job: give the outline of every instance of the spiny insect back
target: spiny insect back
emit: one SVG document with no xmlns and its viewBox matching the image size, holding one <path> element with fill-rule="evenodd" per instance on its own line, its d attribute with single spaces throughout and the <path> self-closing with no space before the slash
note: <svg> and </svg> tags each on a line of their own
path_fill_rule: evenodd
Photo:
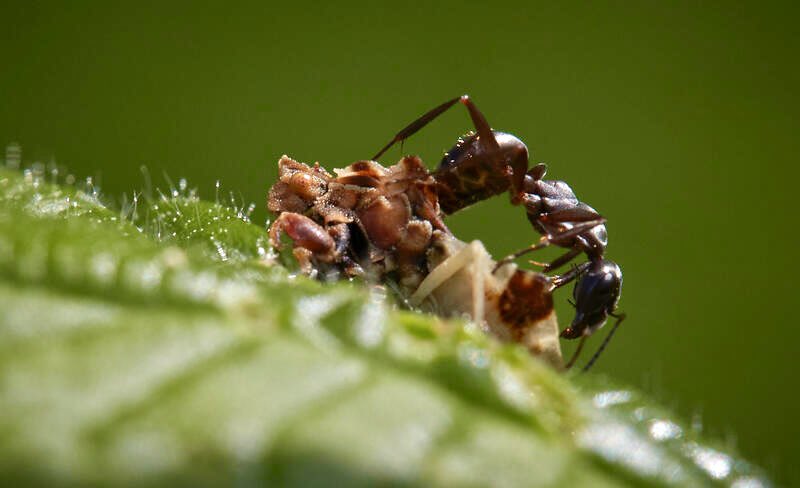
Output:
<svg viewBox="0 0 800 488">
<path fill-rule="evenodd" d="M 285 156 L 280 159 L 278 180 L 269 191 L 268 209 L 278 215 L 269 230 L 273 246 L 281 248 L 280 236 L 284 233 L 293 240 L 293 252 L 304 273 L 320 278 L 366 276 L 382 279 L 387 273 L 400 273 L 403 286 L 414 287 L 424 278 L 419 274 L 434 229 L 449 232 L 441 219 L 432 179 L 418 157 L 407 157 L 388 169 L 374 161 L 360 161 L 342 169 L 334 170 L 335 176 L 328 173 L 317 164 L 310 166 Z"/>
</svg>

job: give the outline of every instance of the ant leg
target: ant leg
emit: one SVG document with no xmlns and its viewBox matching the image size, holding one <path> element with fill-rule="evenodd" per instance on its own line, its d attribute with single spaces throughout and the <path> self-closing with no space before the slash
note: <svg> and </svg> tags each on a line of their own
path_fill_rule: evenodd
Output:
<svg viewBox="0 0 800 488">
<path fill-rule="evenodd" d="M 540 215 L 537 219 L 545 223 L 575 223 L 591 221 L 603 219 L 603 217 L 593 209 L 587 206 L 576 206 L 568 208 L 553 211 Z"/>
<path fill-rule="evenodd" d="M 551 279 L 551 283 L 554 289 L 559 288 L 573 281 L 578 277 L 585 273 L 592 264 L 590 260 L 579 265 L 575 265 L 572 269 L 563 274 L 556 276 Z"/>
<path fill-rule="evenodd" d="M 505 172 L 509 179 L 510 185 L 513 190 L 511 202 L 515 205 L 520 204 L 523 200 L 523 185 L 526 172 L 528 168 L 528 154 L 526 149 L 513 155 L 507 161 L 501 153 L 500 146 L 491 127 L 485 117 L 467 95 L 465 95 L 447 101 L 424 114 L 395 135 L 371 160 L 376 160 L 397 142 L 402 142 L 460 101 L 467 109 L 474 125 L 480 142 L 484 147 L 488 158 L 493 167 Z"/>
<path fill-rule="evenodd" d="M 397 142 L 401 142 L 408 138 L 451 107 L 462 98 L 457 97 L 445 102 L 424 114 L 396 134 L 393 139 L 382 148 L 371 160 L 376 160 Z"/>
<path fill-rule="evenodd" d="M 513 191 L 510 192 L 512 204 L 518 205 L 524 201 L 523 183 L 529 165 L 527 148 L 522 144 L 522 150 L 517 150 L 510 154 L 503 155 L 494 133 L 485 117 L 467 95 L 464 95 L 447 101 L 424 114 L 395 135 L 371 160 L 376 160 L 397 142 L 402 142 L 425 126 L 444 112 L 460 101 L 467 108 L 478 135 L 478 139 L 485 150 L 485 156 L 491 166 L 497 170 L 504 172 L 509 180 L 509 185 Z"/>
<path fill-rule="evenodd" d="M 578 248 L 574 248 L 569 251 L 563 255 L 555 259 L 549 263 L 542 263 L 535 261 L 530 261 L 531 263 L 543 267 L 542 272 L 547 273 L 556 269 L 571 261 L 580 254 L 581 254 L 582 250 Z"/>
<path fill-rule="evenodd" d="M 590 220 L 577 223 L 572 227 L 554 234 L 548 234 L 546 237 L 551 244 L 562 246 L 568 243 L 582 234 L 589 231 L 598 226 L 606 223 L 606 219 L 601 217 L 595 220 Z"/>
<path fill-rule="evenodd" d="M 382 148 L 371 160 L 376 160 L 396 143 L 403 141 L 424 127 L 433 120 L 453 106 L 459 101 L 466 106 L 482 142 L 490 152 L 495 152 L 499 151 L 499 146 L 488 123 L 483 115 L 471 101 L 467 95 L 464 95 L 447 101 L 424 114 L 396 134 L 393 139 Z"/>
<path fill-rule="evenodd" d="M 472 301 L 473 305 L 472 317 L 475 322 L 482 322 L 484 318 L 484 279 L 477 272 L 488 257 L 488 253 L 479 241 L 473 241 L 454 254 L 448 257 L 434 268 L 423 280 L 409 299 L 409 303 L 413 306 L 419 305 L 440 286 L 457 273 L 468 266 L 472 266 L 477 271 L 473 273 Z"/>
<path fill-rule="evenodd" d="M 504 265 L 523 255 L 546 247 L 552 244 L 559 245 L 559 243 L 573 239 L 583 233 L 601 224 L 605 223 L 605 219 L 601 218 L 600 219 L 580 223 L 569 229 L 553 235 L 545 235 L 540 238 L 539 242 L 507 256 L 498 262 L 493 271 L 495 271 Z"/>
<path fill-rule="evenodd" d="M 468 96 L 464 95 L 460 100 L 467 107 L 479 137 L 480 142 L 485 148 L 493 166 L 506 172 L 512 190 L 511 201 L 513 205 L 519 205 L 523 200 L 523 185 L 529 162 L 527 148 L 522 144 L 523 151 L 516 151 L 509 160 L 505 160 L 501 153 L 500 148 L 493 131 L 485 118 Z"/>
<path fill-rule="evenodd" d="M 493 270 L 492 271 L 493 273 L 503 266 L 510 263 L 519 257 L 523 255 L 537 250 L 542 249 L 550 245 L 551 243 L 547 236 L 542 236 L 539 241 L 539 242 L 505 257 L 497 262 Z"/>
<path fill-rule="evenodd" d="M 621 323 L 626 317 L 626 314 L 622 313 L 619 314 L 609 313 L 610 316 L 616 318 L 617 320 L 608 335 L 606 336 L 601 345 L 589 361 L 582 370 L 583 373 L 589 370 L 604 350 L 610 341 L 612 337 Z"/>
<path fill-rule="evenodd" d="M 588 336 L 584 335 L 581 339 L 577 347 L 569 361 L 565 364 L 565 369 L 569 370 L 573 366 L 580 354 Z"/>
</svg>

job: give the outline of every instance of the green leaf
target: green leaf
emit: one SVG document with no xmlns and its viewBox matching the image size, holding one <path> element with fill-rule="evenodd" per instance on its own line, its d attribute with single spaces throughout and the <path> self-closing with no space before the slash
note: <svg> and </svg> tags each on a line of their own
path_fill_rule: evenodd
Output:
<svg viewBox="0 0 800 488">
<path fill-rule="evenodd" d="M 0 170 L 0 429 L 0 477 L 23 483 L 74 484 L 162 484 L 269 483 L 298 486 L 364 484 L 539 486 L 715 485 L 766 486 L 764 478 L 745 462 L 700 439 L 698 433 L 630 389 L 604 383 L 601 379 L 559 374 L 514 345 L 501 344 L 469 324 L 399 310 L 376 289 L 354 284 L 320 284 L 288 273 L 274 262 L 264 229 L 249 223 L 243 212 L 180 191 L 115 213 L 90 192 L 45 183 L 41 174 Z"/>
</svg>

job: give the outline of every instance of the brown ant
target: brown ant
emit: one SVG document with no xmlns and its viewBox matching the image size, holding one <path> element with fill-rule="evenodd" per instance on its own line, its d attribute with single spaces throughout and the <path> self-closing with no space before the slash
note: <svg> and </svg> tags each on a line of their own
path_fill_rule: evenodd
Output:
<svg viewBox="0 0 800 488">
<path fill-rule="evenodd" d="M 587 337 L 604 325 L 609 315 L 616 318 L 616 323 L 598 350 L 584 369 L 589 369 L 604 348 L 626 315 L 615 313 L 621 290 L 622 274 L 618 265 L 603 258 L 608 241 L 604 218 L 591 207 L 579 201 L 570 187 L 563 181 L 544 180 L 547 165 L 537 164 L 529 170 L 528 149 L 522 141 L 510 134 L 492 130 L 487 121 L 468 96 L 464 95 L 447 101 L 424 114 L 399 132 L 371 159 L 376 160 L 397 142 L 402 142 L 460 101 L 468 110 L 476 131 L 460 138 L 454 147 L 446 153 L 433 175 L 441 209 L 444 214 L 451 214 L 474 203 L 508 191 L 513 205 L 524 205 L 530 223 L 543 236 L 538 242 L 497 262 L 495 271 L 522 255 L 552 245 L 568 248 L 568 252 L 549 263 L 534 263 L 542 266 L 546 272 L 559 268 L 584 252 L 590 260 L 553 280 L 557 287 L 577 279 L 573 293 L 576 316 L 571 325 L 560 336 L 569 339 L 581 338 L 581 342 L 567 366 L 571 366 L 577 358 Z"/>
</svg>

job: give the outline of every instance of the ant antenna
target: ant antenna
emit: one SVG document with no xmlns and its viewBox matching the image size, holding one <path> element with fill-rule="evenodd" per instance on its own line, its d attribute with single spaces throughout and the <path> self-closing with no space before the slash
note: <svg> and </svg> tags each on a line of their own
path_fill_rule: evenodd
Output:
<svg viewBox="0 0 800 488">
<path fill-rule="evenodd" d="M 622 313 L 618 315 L 611 313 L 609 315 L 617 319 L 617 320 L 613 327 L 609 333 L 605 338 L 601 345 L 589 361 L 584 367 L 581 372 L 584 373 L 588 371 L 596 361 L 604 350 L 614 334 L 618 327 L 626 317 L 626 314 Z M 575 358 L 573 358 L 568 366 L 572 366 L 571 365 Z M 584 341 L 582 340 L 578 350 L 578 352 Z"/>
</svg>

